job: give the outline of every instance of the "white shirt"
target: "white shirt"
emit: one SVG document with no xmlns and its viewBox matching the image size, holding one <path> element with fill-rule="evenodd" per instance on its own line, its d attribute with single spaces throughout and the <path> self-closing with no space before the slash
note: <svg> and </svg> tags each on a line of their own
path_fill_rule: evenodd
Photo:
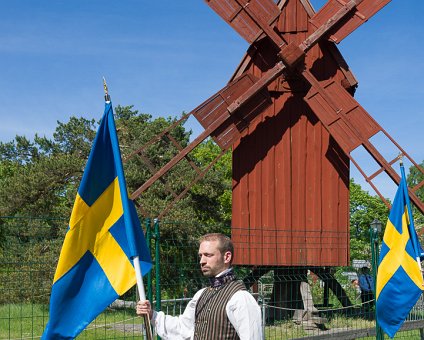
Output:
<svg viewBox="0 0 424 340">
<path fill-rule="evenodd" d="M 237 291 L 230 299 L 226 306 L 226 313 L 230 322 L 232 324 L 241 340 L 262 340 L 261 311 L 256 301 L 248 291 L 242 291 Z M 154 310 L 152 321 L 155 326 L 157 333 L 162 339 L 183 340 L 188 340 L 193 339 L 194 335 L 195 317 L 195 310 L 197 302 L 201 295 L 204 289 L 200 289 L 189 302 L 183 314 L 179 316 L 173 316 L 165 315 L 164 312 L 155 312 Z"/>
</svg>

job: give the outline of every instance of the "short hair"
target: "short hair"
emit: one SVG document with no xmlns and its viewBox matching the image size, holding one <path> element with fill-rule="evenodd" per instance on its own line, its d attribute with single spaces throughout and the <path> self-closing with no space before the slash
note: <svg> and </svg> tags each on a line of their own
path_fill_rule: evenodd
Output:
<svg viewBox="0 0 424 340">
<path fill-rule="evenodd" d="M 210 233 L 205 235 L 204 235 L 199 239 L 199 243 L 201 243 L 205 241 L 218 241 L 218 248 L 221 253 L 221 254 L 225 254 L 225 252 L 229 251 L 232 255 L 232 259 L 234 256 L 234 246 L 230 238 L 227 236 L 223 234 L 219 233 Z"/>
</svg>

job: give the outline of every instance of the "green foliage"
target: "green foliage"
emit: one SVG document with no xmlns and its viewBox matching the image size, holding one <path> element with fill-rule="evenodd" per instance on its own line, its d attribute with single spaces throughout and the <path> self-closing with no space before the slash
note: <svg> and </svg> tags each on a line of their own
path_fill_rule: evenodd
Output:
<svg viewBox="0 0 424 340">
<path fill-rule="evenodd" d="M 0 216 L 69 216 L 98 125 L 95 121 L 82 118 L 71 117 L 68 123 L 59 122 L 52 139 L 36 136 L 32 142 L 22 136 L 17 136 L 12 142 L 0 143 Z M 179 151 L 174 141 L 183 147 L 189 144 L 190 132 L 179 125 L 169 131 L 169 137 L 157 138 L 156 142 L 139 151 L 147 142 L 172 125 L 178 118 L 161 118 L 153 119 L 149 114 L 142 114 L 128 106 L 115 108 L 117 129 L 129 192 L 133 192 L 143 184 L 159 169 L 171 160 Z M 166 218 L 191 222 L 198 221 L 208 224 L 229 222 L 231 214 L 231 154 L 227 153 L 177 204 L 168 214 Z M 192 182 L 196 174 L 187 161 L 181 161 L 166 175 L 138 198 L 141 212 L 147 217 L 155 217 L 180 193 Z M 189 155 L 200 170 L 204 170 L 220 152 L 219 147 L 210 140 L 202 144 Z"/>
<path fill-rule="evenodd" d="M 370 194 L 362 189 L 360 185 L 355 183 L 353 179 L 351 179 L 350 184 L 350 232 L 351 236 L 350 240 L 351 244 L 351 259 L 367 259 L 371 258 L 370 241 L 370 233 L 369 231 L 371 222 L 376 218 L 381 221 L 385 226 L 388 216 L 389 210 L 379 197 L 370 195 Z"/>
<path fill-rule="evenodd" d="M 0 253 L 0 282 L 6 287 L 14 287 L 14 289 L 6 289 L 0 297 L 0 303 L 18 302 L 47 303 L 51 287 L 59 253 L 67 226 L 67 221 L 64 219 L 10 218 L 1 218 L 0 221 L 4 230 L 5 243 L 3 249 Z"/>
<path fill-rule="evenodd" d="M 208 225 L 218 223 L 230 225 L 231 219 L 231 197 L 232 169 L 231 164 L 232 160 L 231 156 L 231 152 L 227 152 L 220 158 L 211 170 L 207 172 L 205 179 L 194 187 L 191 194 L 196 204 L 195 208 L 197 218 L 203 223 Z M 193 151 L 195 159 L 199 167 L 204 168 L 217 158 L 221 153 L 221 149 L 210 138 Z"/>
<path fill-rule="evenodd" d="M 0 216 L 26 215 L 31 216 L 69 216 L 78 184 L 82 176 L 83 168 L 89 153 L 91 141 L 95 136 L 94 122 L 83 119 L 77 119 L 73 117 L 67 124 L 59 123 L 52 140 L 36 135 L 32 143 L 23 136 L 17 136 L 14 141 L 6 143 L 0 143 L 0 168 L 2 173 L 0 191 Z"/>
<path fill-rule="evenodd" d="M 411 166 L 409 170 L 409 173 L 407 177 L 408 186 L 410 187 L 414 187 L 424 180 L 424 175 L 417 167 L 413 166 Z M 421 229 L 424 225 L 424 216 L 414 205 L 413 207 L 413 212 L 415 224 L 417 229 Z M 421 186 L 416 192 L 416 194 L 420 199 L 423 203 L 424 201 L 424 186 Z M 420 165 L 421 169 L 424 169 L 424 160 Z"/>
</svg>

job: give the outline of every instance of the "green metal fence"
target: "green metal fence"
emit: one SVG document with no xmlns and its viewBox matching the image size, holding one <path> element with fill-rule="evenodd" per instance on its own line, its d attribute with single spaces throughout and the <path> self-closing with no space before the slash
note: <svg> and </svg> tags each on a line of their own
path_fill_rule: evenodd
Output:
<svg viewBox="0 0 424 340">
<path fill-rule="evenodd" d="M 362 304 L 358 288 L 352 283 L 357 272 L 357 266 L 343 267 L 236 267 L 236 272 L 257 299 L 262 311 L 265 339 L 328 338 L 352 339 L 359 338 L 376 338 L 376 332 L 373 302 Z M 48 307 L 50 291 L 59 253 L 67 227 L 67 220 L 50 218 L 32 218 L 0 217 L 0 339 L 36 339 L 40 337 L 48 320 Z M 198 269 L 197 239 L 206 232 L 221 232 L 231 235 L 230 227 L 206 227 L 146 219 L 143 224 L 155 268 L 144 278 L 148 297 L 156 308 L 172 315 L 179 315 L 195 292 L 207 283 Z M 135 316 L 134 308 L 136 299 L 136 289 L 131 289 L 96 319 L 78 338 L 83 339 L 143 339 L 142 319 Z M 403 330 L 397 334 L 395 338 L 423 339 L 424 302 L 420 299 L 408 318 Z M 372 237 L 370 244 L 370 253 L 374 254 L 378 246 Z M 357 260 L 375 263 L 375 258 Z"/>
</svg>

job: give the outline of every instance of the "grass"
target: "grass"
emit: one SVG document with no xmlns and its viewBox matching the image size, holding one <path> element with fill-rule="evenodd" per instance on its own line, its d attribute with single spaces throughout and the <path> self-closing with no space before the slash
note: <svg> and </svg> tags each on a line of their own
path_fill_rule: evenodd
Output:
<svg viewBox="0 0 424 340">
<path fill-rule="evenodd" d="M 306 337 L 308 334 L 301 325 L 297 325 L 291 321 L 283 321 L 271 326 L 267 326 L 265 329 L 265 338 L 271 340 L 290 339 L 304 337 Z"/>
<path fill-rule="evenodd" d="M 43 331 L 48 320 L 48 306 L 39 304 L 9 304 L 5 305 L 0 305 L 0 340 L 7 339 L 11 340 L 16 339 L 36 339 L 40 338 Z M 78 339 L 142 339 L 141 330 L 142 318 L 136 317 L 133 310 L 107 310 L 92 322 L 78 337 Z M 290 320 L 278 321 L 271 325 L 266 326 L 265 333 L 267 340 L 279 340 L 306 337 L 316 335 L 333 334 L 339 331 L 369 328 L 374 328 L 376 322 L 359 317 L 350 317 L 335 314 L 330 317 L 325 325 L 326 331 L 316 329 L 312 330 L 308 330 Z M 421 339 L 419 330 L 414 330 L 397 333 L 395 339 Z M 365 339 L 375 339 L 374 337 L 364 338 Z"/>
<path fill-rule="evenodd" d="M 32 304 L 9 304 L 5 305 L 0 305 L 0 339 L 36 339 L 40 338 L 47 323 L 48 319 L 48 309 L 46 305 Z M 135 311 L 123 310 L 117 311 L 106 311 L 97 317 L 78 337 L 78 339 L 131 339 L 136 338 L 141 339 L 141 330 L 142 318 L 135 317 Z"/>
<path fill-rule="evenodd" d="M 0 339 L 22 339 L 40 336 L 48 319 L 48 314 L 47 310 L 43 305 L 21 304 L 8 304 L 0 306 Z"/>
</svg>

